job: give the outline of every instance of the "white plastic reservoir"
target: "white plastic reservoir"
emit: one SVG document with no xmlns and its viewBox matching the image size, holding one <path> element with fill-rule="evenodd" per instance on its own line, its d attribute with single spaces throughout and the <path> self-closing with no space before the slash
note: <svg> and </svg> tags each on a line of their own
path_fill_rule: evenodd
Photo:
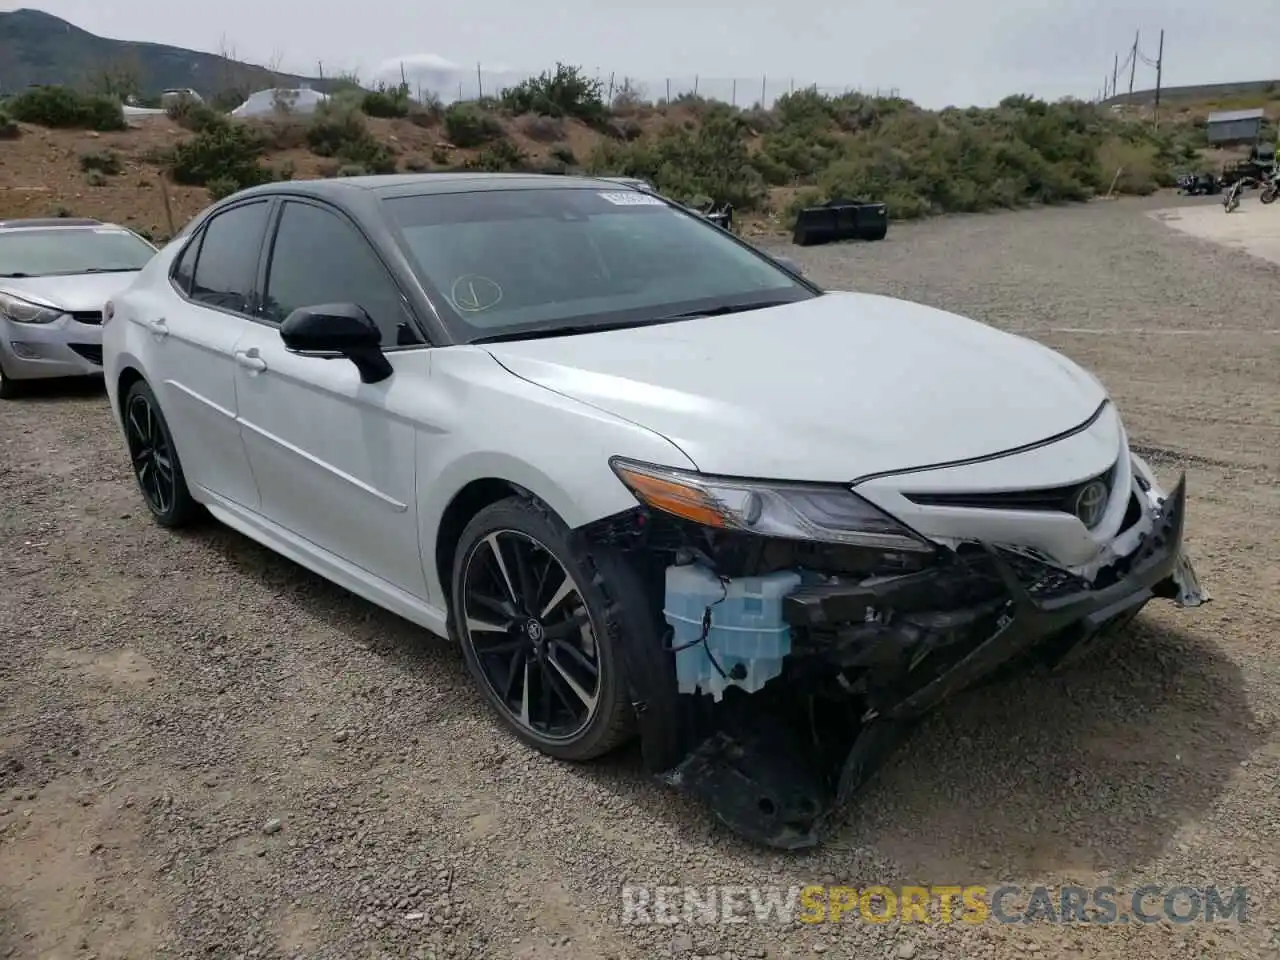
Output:
<svg viewBox="0 0 1280 960">
<path fill-rule="evenodd" d="M 678 688 L 681 693 L 708 692 L 718 702 L 729 685 L 753 692 L 781 673 L 783 660 L 791 650 L 791 632 L 782 615 L 782 600 L 802 584 L 798 572 L 784 571 L 758 577 L 746 577 L 723 581 L 704 565 L 693 563 L 666 568 L 664 616 L 675 634 L 671 644 L 675 651 Z M 702 636 L 704 612 L 709 609 L 711 620 L 705 643 L 694 643 Z"/>
</svg>

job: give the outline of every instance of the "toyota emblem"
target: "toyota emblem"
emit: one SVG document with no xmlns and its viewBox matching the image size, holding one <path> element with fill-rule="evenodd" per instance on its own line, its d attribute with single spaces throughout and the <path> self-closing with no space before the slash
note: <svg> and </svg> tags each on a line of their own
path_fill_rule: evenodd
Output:
<svg viewBox="0 0 1280 960">
<path fill-rule="evenodd" d="M 1108 499 L 1108 489 L 1105 483 L 1101 481 L 1093 481 L 1081 488 L 1075 497 L 1073 510 L 1076 516 L 1087 528 L 1093 528 L 1101 519 L 1105 511 Z"/>
</svg>

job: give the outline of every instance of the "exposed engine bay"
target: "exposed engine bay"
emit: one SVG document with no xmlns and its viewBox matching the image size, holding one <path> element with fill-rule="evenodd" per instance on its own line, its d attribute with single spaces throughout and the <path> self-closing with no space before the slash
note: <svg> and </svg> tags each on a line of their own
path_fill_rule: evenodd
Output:
<svg viewBox="0 0 1280 960">
<path fill-rule="evenodd" d="M 1064 569 L 1015 548 L 980 542 L 941 544 L 921 553 L 777 538 L 713 529 L 643 506 L 583 528 L 585 537 L 623 551 L 645 572 L 654 603 L 661 604 L 667 629 L 662 644 L 674 661 L 679 711 L 645 710 L 650 692 L 634 690 L 643 737 L 681 744 L 682 759 L 660 758 L 651 763 L 663 783 L 701 798 L 735 833 L 768 846 L 793 850 L 817 844 L 839 822 L 851 799 L 915 722 L 952 693 L 1033 661 L 1057 667 L 1087 655 L 1131 620 L 1154 596 L 1192 607 L 1208 599 L 1181 553 L 1186 478 L 1161 499 L 1135 476 L 1128 513 L 1116 541 L 1132 545 L 1089 575 Z"/>
</svg>

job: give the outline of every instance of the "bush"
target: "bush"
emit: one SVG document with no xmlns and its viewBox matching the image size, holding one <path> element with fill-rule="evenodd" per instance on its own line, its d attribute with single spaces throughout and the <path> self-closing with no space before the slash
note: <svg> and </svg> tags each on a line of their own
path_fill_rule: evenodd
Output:
<svg viewBox="0 0 1280 960">
<path fill-rule="evenodd" d="M 220 177 L 209 181 L 205 186 L 212 202 L 216 202 L 237 192 L 241 188 L 235 179 L 227 177 Z"/>
<path fill-rule="evenodd" d="M 169 157 L 168 168 L 171 177 L 176 183 L 195 186 L 208 186 L 217 181 L 231 181 L 238 190 L 272 181 L 271 171 L 263 167 L 259 161 L 264 152 L 264 144 L 254 131 L 244 124 L 235 124 L 224 120 L 174 147 Z"/>
<path fill-rule="evenodd" d="M 395 171 L 396 163 L 390 148 L 375 138 L 361 114 L 341 105 L 324 104 L 317 111 L 307 131 L 306 138 L 311 151 L 318 156 L 335 159 L 347 164 L 363 166 L 369 173 L 390 173 Z"/>
<path fill-rule="evenodd" d="M 107 176 L 98 170 L 90 170 L 86 172 L 85 180 L 88 186 L 93 187 L 100 187 L 105 186 L 109 182 Z"/>
<path fill-rule="evenodd" d="M 123 165 L 119 154 L 111 150 L 85 152 L 79 155 L 79 166 L 81 170 L 87 172 L 94 171 L 109 176 L 117 175 L 122 172 Z"/>
<path fill-rule="evenodd" d="M 453 144 L 462 148 L 471 148 L 478 147 L 504 136 L 503 128 L 497 117 L 476 104 L 462 102 L 452 104 L 445 110 L 444 117 L 445 133 Z"/>
<path fill-rule="evenodd" d="M 493 142 L 472 159 L 465 164 L 466 169 L 494 172 L 509 172 L 527 169 L 528 156 L 509 140 L 504 138 Z"/>
<path fill-rule="evenodd" d="M 166 108 L 166 115 L 175 123 L 185 129 L 198 133 L 226 121 L 225 116 L 207 105 L 186 97 L 183 97 Z"/>
<path fill-rule="evenodd" d="M 536 142 L 547 143 L 562 140 L 566 132 L 564 121 L 557 118 L 535 114 L 528 114 L 519 118 L 517 122 L 518 128 L 523 134 Z"/>
<path fill-rule="evenodd" d="M 367 116 L 383 118 L 396 118 L 408 116 L 410 109 L 409 86 L 405 83 L 390 88 L 386 83 L 379 83 L 376 89 L 365 94 L 361 103 L 361 109 Z"/>
<path fill-rule="evenodd" d="M 29 89 L 11 98 L 6 104 L 6 110 L 13 119 L 50 128 L 104 131 L 116 131 L 128 129 L 120 103 L 113 99 L 101 96 L 85 96 L 63 86 L 48 86 Z"/>
<path fill-rule="evenodd" d="M 549 155 L 555 160 L 568 166 L 572 166 L 577 164 L 577 159 L 571 147 L 565 143 L 560 143 L 552 146 L 549 151 Z"/>
<path fill-rule="evenodd" d="M 0 109 L 0 140 L 14 140 L 19 138 L 21 131 L 16 122 L 6 113 L 4 109 Z"/>
<path fill-rule="evenodd" d="M 534 113 L 552 117 L 573 117 L 589 123 L 599 122 L 606 118 L 608 111 L 602 97 L 600 81 L 587 77 L 580 68 L 558 63 L 554 72 L 544 72 L 538 77 L 529 79 L 502 91 L 499 97 L 503 107 L 516 114 Z"/>
</svg>

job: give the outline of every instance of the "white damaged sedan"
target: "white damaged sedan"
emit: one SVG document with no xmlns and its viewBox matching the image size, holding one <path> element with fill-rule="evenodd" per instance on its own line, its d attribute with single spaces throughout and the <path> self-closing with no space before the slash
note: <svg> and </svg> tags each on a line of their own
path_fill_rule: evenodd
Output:
<svg viewBox="0 0 1280 960">
<path fill-rule="evenodd" d="M 665 783 L 702 797 L 733 830 L 765 844 L 792 848 L 816 843 L 903 730 L 949 695 L 1016 663 L 1068 663 L 1117 633 L 1154 597 L 1193 607 L 1207 598 L 1182 550 L 1186 481 L 1168 490 L 1130 449 L 1120 414 L 1095 376 L 1040 344 L 940 310 L 879 296 L 823 291 L 783 263 L 654 194 L 588 178 L 441 174 L 278 183 L 232 195 L 196 218 L 107 309 L 102 345 L 109 395 L 145 501 L 159 523 L 175 526 L 207 513 L 348 589 L 460 644 L 469 669 L 499 719 L 530 745 L 566 761 L 598 757 L 638 733 L 646 762 Z"/>
</svg>

